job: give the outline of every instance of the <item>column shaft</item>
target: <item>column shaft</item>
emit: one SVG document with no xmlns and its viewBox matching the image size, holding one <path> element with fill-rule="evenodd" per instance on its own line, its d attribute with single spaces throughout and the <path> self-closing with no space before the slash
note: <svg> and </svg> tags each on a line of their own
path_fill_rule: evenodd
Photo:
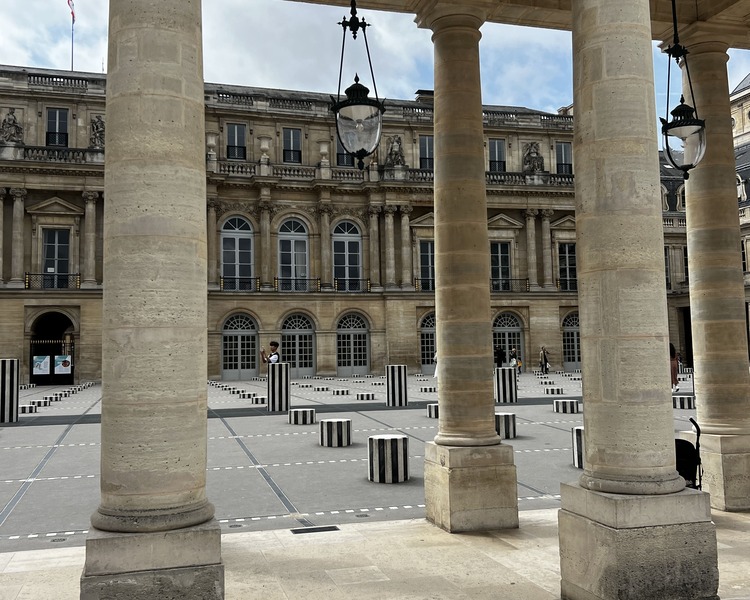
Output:
<svg viewBox="0 0 750 600">
<path fill-rule="evenodd" d="M 320 252 L 321 260 L 321 288 L 329 290 L 333 288 L 332 258 L 330 216 L 332 209 L 330 203 L 324 203 L 322 201 L 319 205 L 320 225 L 320 240 L 321 248 Z"/>
<path fill-rule="evenodd" d="M 4 199 L 6 195 L 6 188 L 0 186 L 0 285 L 2 285 L 4 281 L 4 254 L 3 249 L 4 245 L 3 243 L 4 221 Z"/>
<path fill-rule="evenodd" d="M 380 243 L 379 224 L 380 206 L 370 206 L 368 210 L 370 215 L 369 226 L 369 234 L 370 238 L 369 242 L 370 264 L 369 275 L 372 288 L 380 288 L 381 283 L 380 274 Z"/>
<path fill-rule="evenodd" d="M 526 219 L 527 262 L 527 273 L 529 280 L 529 286 L 533 289 L 538 287 L 537 264 L 536 237 L 536 217 L 540 212 L 535 209 L 530 209 L 523 212 Z"/>
<path fill-rule="evenodd" d="M 209 286 L 215 288 L 219 286 L 219 270 L 218 266 L 219 262 L 218 247 L 217 212 L 216 202 L 212 200 L 208 202 L 207 217 L 207 259 L 208 281 Z"/>
<path fill-rule="evenodd" d="M 85 203 L 84 222 L 84 253 L 82 287 L 92 287 L 96 285 L 95 263 L 96 247 L 96 202 L 99 194 L 96 192 L 84 192 Z"/>
<path fill-rule="evenodd" d="M 542 237 L 543 271 L 543 288 L 549 288 L 554 287 L 552 263 L 552 244 L 550 226 L 550 219 L 554 213 L 552 210 L 541 210 L 542 220 Z"/>
<path fill-rule="evenodd" d="M 410 223 L 409 215 L 413 209 L 409 206 L 403 206 L 400 208 L 401 214 L 401 248 L 402 278 L 401 285 L 402 289 L 413 289 L 412 250 Z"/>
<path fill-rule="evenodd" d="M 260 210 L 260 236 L 261 242 L 259 250 L 260 252 L 261 276 L 261 287 L 264 289 L 273 289 L 273 284 L 271 277 L 271 258 L 272 256 L 270 222 L 271 213 L 270 190 L 265 189 L 267 193 L 264 197 L 264 190 L 260 190 L 262 199 L 259 204 Z"/>
<path fill-rule="evenodd" d="M 106 284 L 103 297 L 101 503 L 91 522 L 100 530 L 127 532 L 167 531 L 210 521 L 215 511 L 206 498 L 206 321 L 207 317 L 204 116 L 200 2 L 132 0 L 110 4 L 107 110 L 108 145 L 105 164 L 104 265 Z"/>
<path fill-rule="evenodd" d="M 22 287 L 24 280 L 24 227 L 26 189 L 12 188 L 9 192 L 14 199 L 13 210 L 12 233 L 11 266 L 11 276 L 10 283 L 17 287 Z"/>
<path fill-rule="evenodd" d="M 385 270 L 385 285 L 386 289 L 392 289 L 396 287 L 395 276 L 395 246 L 394 223 L 394 214 L 397 207 L 391 206 L 385 206 L 383 210 L 385 215 L 385 259 L 386 263 Z"/>
</svg>

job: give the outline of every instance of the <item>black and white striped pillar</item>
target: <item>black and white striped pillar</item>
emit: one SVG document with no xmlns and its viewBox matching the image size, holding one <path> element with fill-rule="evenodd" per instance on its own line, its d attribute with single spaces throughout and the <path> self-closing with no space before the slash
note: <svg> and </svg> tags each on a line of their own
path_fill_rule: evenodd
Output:
<svg viewBox="0 0 750 600">
<path fill-rule="evenodd" d="M 267 380 L 268 398 L 267 408 L 269 412 L 288 412 L 290 405 L 290 390 L 291 386 L 290 373 L 290 367 L 289 363 L 270 363 L 268 366 L 268 376 Z"/>
<path fill-rule="evenodd" d="M 408 402 L 407 385 L 407 365 L 386 365 L 387 400 L 386 406 L 407 406 Z"/>
<path fill-rule="evenodd" d="M 352 441 L 351 434 L 351 419 L 320 419 L 320 429 L 319 440 L 320 446 L 327 447 L 342 447 L 351 445 Z"/>
<path fill-rule="evenodd" d="M 18 421 L 19 391 L 19 383 L 20 367 L 18 359 L 0 359 L 0 423 L 13 423 Z"/>
<path fill-rule="evenodd" d="M 400 483 L 409 479 L 408 466 L 408 436 L 401 434 L 383 434 L 368 437 L 368 451 L 369 473 L 368 477 L 370 481 L 381 483 Z"/>
<path fill-rule="evenodd" d="M 517 374 L 516 367 L 500 367 L 495 369 L 495 398 L 497 403 L 515 403 L 518 401 L 517 397 L 518 393 L 517 388 Z"/>
<path fill-rule="evenodd" d="M 573 454 L 573 465 L 578 468 L 584 468 L 584 455 L 585 451 L 584 438 L 584 426 L 576 426 L 571 429 L 572 434 Z"/>
</svg>

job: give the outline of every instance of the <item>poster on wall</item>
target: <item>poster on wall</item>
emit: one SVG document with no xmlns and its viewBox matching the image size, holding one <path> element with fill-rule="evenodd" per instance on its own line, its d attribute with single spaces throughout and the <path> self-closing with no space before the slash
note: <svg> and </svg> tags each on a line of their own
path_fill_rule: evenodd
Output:
<svg viewBox="0 0 750 600">
<path fill-rule="evenodd" d="M 54 374 L 71 374 L 71 355 L 55 355 L 55 361 Z"/>
<path fill-rule="evenodd" d="M 50 371 L 50 356 L 33 356 L 33 375 L 48 375 Z"/>
</svg>

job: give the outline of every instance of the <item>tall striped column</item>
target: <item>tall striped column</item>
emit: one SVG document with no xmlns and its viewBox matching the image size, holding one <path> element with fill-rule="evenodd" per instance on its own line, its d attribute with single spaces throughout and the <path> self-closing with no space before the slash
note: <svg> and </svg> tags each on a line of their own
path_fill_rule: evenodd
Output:
<svg viewBox="0 0 750 600">
<path fill-rule="evenodd" d="M 517 371 L 516 367 L 502 367 L 495 369 L 495 398 L 497 403 L 517 403 Z"/>
<path fill-rule="evenodd" d="M 407 365 L 386 365 L 387 406 L 407 406 L 408 402 L 407 383 Z"/>
<path fill-rule="evenodd" d="M 268 399 L 267 408 L 269 412 L 285 412 L 289 410 L 291 385 L 290 376 L 290 367 L 289 363 L 272 363 L 268 365 L 267 391 Z"/>
<path fill-rule="evenodd" d="M 14 423 L 18 421 L 19 387 L 19 378 L 20 368 L 18 359 L 0 359 L 0 423 Z"/>
</svg>

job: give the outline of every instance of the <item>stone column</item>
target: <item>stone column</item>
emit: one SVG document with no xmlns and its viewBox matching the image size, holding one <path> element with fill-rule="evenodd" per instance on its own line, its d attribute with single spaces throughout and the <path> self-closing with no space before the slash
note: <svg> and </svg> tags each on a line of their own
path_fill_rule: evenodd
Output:
<svg viewBox="0 0 750 600">
<path fill-rule="evenodd" d="M 707 494 L 686 489 L 675 468 L 674 422 L 669 383 L 667 307 L 664 291 L 663 240 L 656 133 L 649 1 L 573 0 L 574 75 L 577 251 L 582 354 L 585 446 L 584 471 L 578 483 L 562 484 L 559 526 L 563 599 L 618 599 L 625 588 L 631 598 L 663 597 L 693 599 L 714 598 L 718 587 L 717 547 Z M 671 568 L 672 552 L 679 552 L 680 569 Z M 664 553 L 653 550 L 661 547 L 674 549 Z"/>
<path fill-rule="evenodd" d="M 527 261 L 527 272 L 529 280 L 530 289 L 538 289 L 537 263 L 535 217 L 540 213 L 538 209 L 529 209 L 522 212 L 526 220 Z"/>
<path fill-rule="evenodd" d="M 270 189 L 264 186 L 261 190 L 259 205 L 260 213 L 260 264 L 261 266 L 260 271 L 261 289 L 265 291 L 273 290 L 273 283 L 271 275 L 271 262 L 273 254 L 273 250 L 271 247 L 271 211 L 272 207 Z"/>
<path fill-rule="evenodd" d="M 541 211 L 542 223 L 542 236 L 543 288 L 554 288 L 552 252 L 552 244 L 550 226 L 550 219 L 555 214 L 553 210 L 546 209 Z"/>
<path fill-rule="evenodd" d="M 172 597 L 215 600 L 224 597 L 220 530 L 206 495 L 207 394 L 206 389 L 207 302 L 206 273 L 206 178 L 204 148 L 204 89 L 202 71 L 201 2 L 181 0 L 110 2 L 107 102 L 108 147 L 105 160 L 104 265 L 105 278 L 102 327 L 101 503 L 92 517 L 80 594 L 85 600 Z"/>
<path fill-rule="evenodd" d="M 397 207 L 393 206 L 384 206 L 383 209 L 385 217 L 385 259 L 386 263 L 385 270 L 385 289 L 396 289 L 395 274 L 395 247 L 394 224 L 394 214 Z"/>
<path fill-rule="evenodd" d="M 10 195 L 14 198 L 13 209 L 12 234 L 11 263 L 11 278 L 8 283 L 8 287 L 19 288 L 24 288 L 24 233 L 25 201 L 27 194 L 27 190 L 22 188 L 10 188 Z"/>
<path fill-rule="evenodd" d="M 410 220 L 409 215 L 413 210 L 411 206 L 405 205 L 400 207 L 401 215 L 401 260 L 402 274 L 401 289 L 414 290 L 412 263 L 412 249 L 410 225 Z"/>
<path fill-rule="evenodd" d="M 207 256 L 208 286 L 212 289 L 219 289 L 219 254 L 218 243 L 217 220 L 217 203 L 216 199 L 209 199 L 207 203 Z"/>
<path fill-rule="evenodd" d="M 85 202 L 84 223 L 84 246 L 83 269 L 81 287 L 86 288 L 96 287 L 95 259 L 96 255 L 96 205 L 99 194 L 98 192 L 83 192 L 83 197 Z"/>
<path fill-rule="evenodd" d="M 320 201 L 318 204 L 318 210 L 320 221 L 320 241 L 321 271 L 320 275 L 321 279 L 321 289 L 329 291 L 333 290 L 332 256 L 330 219 L 333 209 L 330 203 L 330 190 L 320 191 Z"/>
<path fill-rule="evenodd" d="M 735 166 L 726 63 L 728 59 L 726 42 L 716 39 L 716 35 L 698 30 L 691 31 L 683 41 L 689 50 L 688 60 L 699 117 L 706 121 L 706 154 L 696 168 L 691 170 L 686 185 L 686 206 L 691 320 L 692 328 L 697 419 L 703 434 L 700 440 L 704 470 L 704 489 L 710 493 L 712 506 L 721 510 L 740 511 L 750 509 L 750 375 L 748 368 L 744 281 L 740 254 L 737 249 L 740 234 L 735 179 Z M 686 103 L 693 105 L 685 77 L 683 87 Z"/>
<path fill-rule="evenodd" d="M 369 232 L 370 240 L 369 244 L 370 264 L 369 276 L 372 290 L 377 291 L 382 290 L 380 274 L 380 245 L 379 222 L 379 217 L 381 210 L 381 206 L 368 206 L 369 220 Z"/>
<path fill-rule="evenodd" d="M 483 129 L 479 58 L 480 27 L 485 19 L 483 12 L 452 2 L 436 2 L 423 14 L 418 14 L 418 23 L 433 30 L 435 82 L 434 125 L 435 144 L 434 193 L 435 211 L 437 351 L 439 358 L 439 429 L 434 441 L 425 445 L 425 493 L 427 519 L 449 531 L 466 531 L 518 527 L 516 476 L 512 447 L 501 443 L 494 426 L 493 352 L 489 320 L 490 308 L 488 239 Z"/>
<path fill-rule="evenodd" d="M 6 195 L 6 188 L 0 186 L 0 285 L 4 284 L 4 275 L 3 244 L 4 220 L 4 199 Z"/>
</svg>

